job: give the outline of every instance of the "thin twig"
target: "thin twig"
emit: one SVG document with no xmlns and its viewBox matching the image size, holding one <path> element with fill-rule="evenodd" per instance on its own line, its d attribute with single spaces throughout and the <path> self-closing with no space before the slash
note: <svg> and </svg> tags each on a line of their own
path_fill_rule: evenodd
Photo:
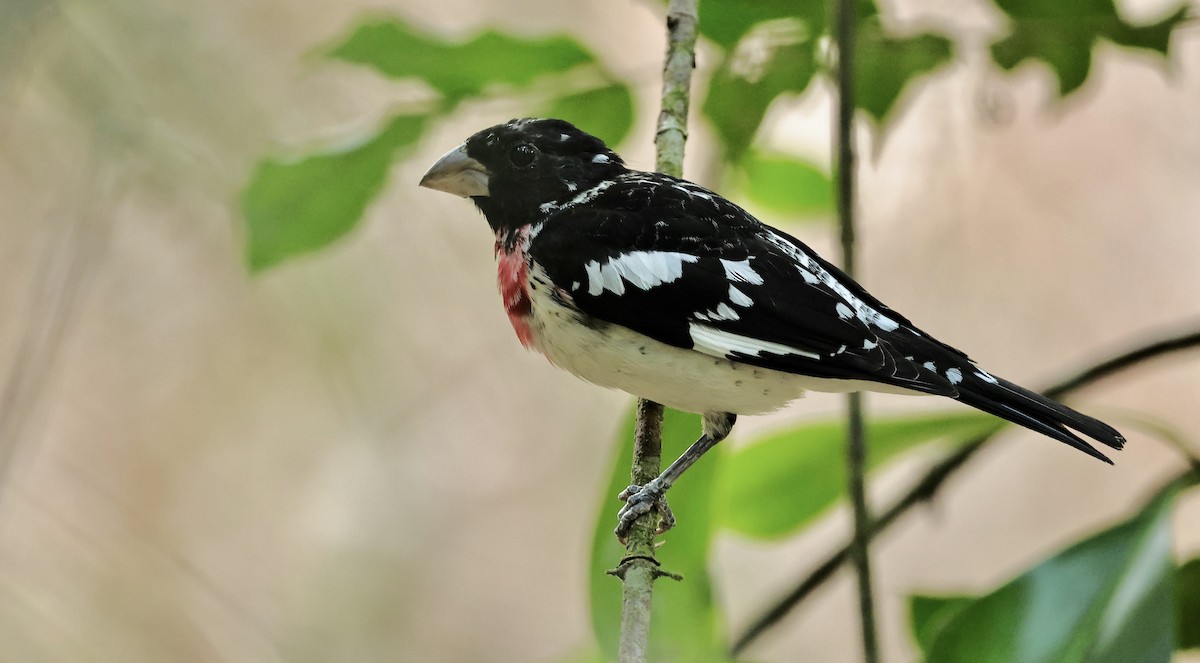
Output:
<svg viewBox="0 0 1200 663">
<path fill-rule="evenodd" d="M 1073 375 L 1044 390 L 1043 394 L 1051 398 L 1063 397 L 1103 379 L 1152 359 L 1175 352 L 1200 347 L 1200 329 L 1149 343 L 1096 364 Z M 915 506 L 932 500 L 950 477 L 994 437 L 995 432 L 973 438 L 950 454 L 927 472 L 912 488 L 894 502 L 874 523 L 868 535 L 873 538 L 889 527 L 902 515 Z M 730 651 L 736 656 L 763 633 L 778 622 L 796 606 L 830 578 L 850 557 L 851 544 L 847 544 L 825 560 L 789 592 L 761 613 L 734 642 Z M 1195 468 L 1194 459 L 1189 459 Z"/>
<path fill-rule="evenodd" d="M 837 152 L 837 201 L 843 268 L 852 278 L 855 274 L 855 174 L 856 156 L 854 147 L 853 124 L 855 109 L 855 29 L 856 23 L 855 0 L 835 0 L 835 37 L 837 57 L 836 75 L 838 88 L 835 131 L 835 144 Z M 866 459 L 867 451 L 864 422 L 864 400 L 861 393 L 855 392 L 847 395 L 847 429 L 846 452 L 849 496 L 852 507 L 854 527 L 850 556 L 856 571 L 860 616 L 861 638 L 865 663 L 878 663 L 879 651 L 869 546 L 872 518 L 866 496 Z"/>
<path fill-rule="evenodd" d="M 691 77 L 695 64 L 695 46 L 697 31 L 697 0 L 671 0 L 666 17 L 668 41 L 663 74 L 662 105 L 656 135 L 657 171 L 681 177 L 686 139 Z M 654 539 L 660 514 L 653 509 L 635 521 L 627 539 L 626 555 L 617 571 L 623 583 L 622 615 L 619 650 L 620 663 L 641 663 L 647 660 L 654 579 L 664 574 L 656 562 Z M 638 400 L 632 476 L 633 484 L 644 485 L 657 476 L 661 466 L 661 430 L 663 406 L 647 400 Z"/>
</svg>

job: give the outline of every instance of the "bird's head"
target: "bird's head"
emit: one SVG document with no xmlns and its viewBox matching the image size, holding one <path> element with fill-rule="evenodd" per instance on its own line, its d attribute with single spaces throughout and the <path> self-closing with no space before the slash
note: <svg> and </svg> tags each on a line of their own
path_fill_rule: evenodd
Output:
<svg viewBox="0 0 1200 663">
<path fill-rule="evenodd" d="M 470 198 L 483 213 L 494 230 L 515 229 L 541 219 L 555 206 L 561 205 L 605 180 L 625 171 L 623 161 L 599 139 L 560 119 L 516 119 L 478 132 L 437 161 L 421 178 L 421 186 Z"/>
</svg>

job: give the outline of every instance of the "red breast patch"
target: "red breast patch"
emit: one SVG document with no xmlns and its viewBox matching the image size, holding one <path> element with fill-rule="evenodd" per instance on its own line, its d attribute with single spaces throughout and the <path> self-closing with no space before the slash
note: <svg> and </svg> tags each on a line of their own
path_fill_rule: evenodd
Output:
<svg viewBox="0 0 1200 663">
<path fill-rule="evenodd" d="M 526 347 L 531 347 L 533 341 L 532 332 L 527 319 L 531 312 L 531 304 L 527 288 L 528 266 L 523 251 L 519 247 L 510 253 L 501 249 L 498 253 L 498 285 L 507 314 L 520 342 Z"/>
</svg>

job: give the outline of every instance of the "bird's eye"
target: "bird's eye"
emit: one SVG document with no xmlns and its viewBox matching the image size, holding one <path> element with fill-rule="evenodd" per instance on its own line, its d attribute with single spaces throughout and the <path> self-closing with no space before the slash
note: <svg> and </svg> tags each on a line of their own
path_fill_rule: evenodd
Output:
<svg viewBox="0 0 1200 663">
<path fill-rule="evenodd" d="M 538 154 L 538 149 L 532 145 L 528 144 L 518 144 L 510 151 L 509 158 L 510 162 L 516 167 L 521 168 L 526 168 L 533 164 Z"/>
</svg>

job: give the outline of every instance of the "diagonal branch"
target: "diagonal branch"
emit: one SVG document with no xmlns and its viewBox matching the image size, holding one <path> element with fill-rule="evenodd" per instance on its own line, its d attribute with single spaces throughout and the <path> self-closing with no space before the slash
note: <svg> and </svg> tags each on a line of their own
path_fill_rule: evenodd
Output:
<svg viewBox="0 0 1200 663">
<path fill-rule="evenodd" d="M 663 74 L 662 104 L 656 136 L 657 171 L 681 177 L 686 139 L 691 77 L 694 67 L 698 17 L 696 0 L 671 0 L 667 12 L 668 43 Z M 635 521 L 627 541 L 626 554 L 616 572 L 623 582 L 622 616 L 618 657 L 621 663 L 642 663 L 647 657 L 654 580 L 663 574 L 656 561 L 654 540 L 659 514 L 652 510 Z M 638 400 L 632 476 L 633 484 L 644 485 L 657 476 L 661 466 L 661 428 L 664 406 L 647 400 Z"/>
<path fill-rule="evenodd" d="M 1200 347 L 1200 329 L 1186 333 L 1160 339 L 1098 363 L 1047 388 L 1041 393 L 1052 398 L 1060 398 L 1110 376 L 1148 361 L 1171 353 Z M 878 517 L 869 530 L 869 536 L 873 538 L 889 527 L 902 515 L 917 505 L 931 501 L 949 478 L 994 437 L 993 433 L 971 439 L 930 469 L 920 480 Z M 766 609 L 734 642 L 730 651 L 737 656 L 750 644 L 828 580 L 850 558 L 851 548 L 848 544 L 827 558 L 788 593 Z M 1188 459 L 1195 466 L 1196 460 Z"/>
</svg>

